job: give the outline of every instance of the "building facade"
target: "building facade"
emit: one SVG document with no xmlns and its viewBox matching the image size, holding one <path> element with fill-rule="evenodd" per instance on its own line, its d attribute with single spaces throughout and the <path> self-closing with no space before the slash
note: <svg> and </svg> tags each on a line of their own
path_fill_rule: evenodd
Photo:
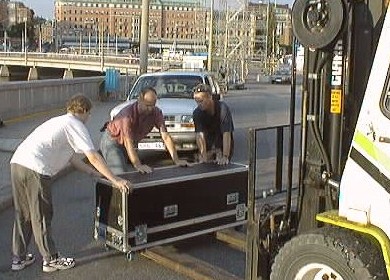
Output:
<svg viewBox="0 0 390 280">
<path fill-rule="evenodd" d="M 34 16 L 34 11 L 31 9 L 25 6 L 24 3 L 20 2 L 9 1 L 7 5 L 8 19 L 8 26 L 26 22 L 31 22 Z"/>
<path fill-rule="evenodd" d="M 104 42 L 123 41 L 127 40 L 132 44 L 136 45 L 139 41 L 141 28 L 141 1 L 137 0 L 95 0 L 69 1 L 59 0 L 55 2 L 55 17 L 57 33 L 63 38 L 67 36 L 86 37 L 91 37 L 92 42 L 100 40 Z M 150 45 L 159 48 L 176 43 L 192 48 L 191 43 L 194 47 L 200 40 L 204 45 L 205 41 L 204 35 L 207 30 L 207 16 L 209 12 L 201 5 L 199 0 L 151 0 L 149 11 L 149 37 Z"/>
<path fill-rule="evenodd" d="M 256 3 L 249 3 L 248 9 L 251 14 L 251 33 L 250 37 L 251 43 L 251 49 L 254 49 L 253 56 L 254 58 L 259 59 L 263 56 L 272 56 L 279 57 L 291 51 L 292 37 L 291 15 L 291 11 L 288 5 Z"/>
<path fill-rule="evenodd" d="M 8 0 L 0 0 L 0 30 L 4 30 L 8 24 Z"/>
<path fill-rule="evenodd" d="M 250 3 L 244 8 L 239 11 L 233 9 L 229 10 L 217 9 L 213 11 L 213 18 L 211 22 L 210 7 L 206 6 L 204 0 L 150 0 L 149 13 L 149 45 L 151 52 L 161 52 L 167 49 L 196 52 L 208 52 L 210 29 L 210 23 L 213 22 L 213 45 L 212 50 L 219 61 L 230 59 L 241 61 L 245 60 L 274 61 L 285 54 L 291 51 L 292 36 L 291 27 L 291 11 L 288 5 L 280 5 L 275 3 Z M 80 50 L 91 52 L 98 52 L 100 48 L 113 49 L 118 47 L 122 50 L 136 48 L 139 43 L 141 27 L 141 17 L 142 9 L 140 0 L 56 0 L 55 5 L 55 17 L 53 36 L 58 48 L 70 46 L 79 46 Z"/>
</svg>

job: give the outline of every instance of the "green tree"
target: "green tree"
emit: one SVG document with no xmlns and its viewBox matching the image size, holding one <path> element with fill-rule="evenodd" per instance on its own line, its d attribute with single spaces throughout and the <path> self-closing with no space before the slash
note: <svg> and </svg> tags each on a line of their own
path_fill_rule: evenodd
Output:
<svg viewBox="0 0 390 280">
<path fill-rule="evenodd" d="M 25 30 L 25 23 L 19 23 L 12 25 L 7 28 L 7 33 L 9 37 L 17 38 L 21 38 L 22 34 Z M 35 37 L 34 30 L 34 26 L 32 22 L 27 22 L 26 26 L 27 34 L 28 41 L 33 41 Z"/>
</svg>

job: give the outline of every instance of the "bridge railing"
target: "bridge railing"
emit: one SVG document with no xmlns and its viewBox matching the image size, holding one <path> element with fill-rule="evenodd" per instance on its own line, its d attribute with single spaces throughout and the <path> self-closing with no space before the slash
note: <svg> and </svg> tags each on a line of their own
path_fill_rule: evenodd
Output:
<svg viewBox="0 0 390 280">
<path fill-rule="evenodd" d="M 35 113 L 64 107 L 65 102 L 74 94 L 81 93 L 87 96 L 93 100 L 102 100 L 101 91 L 100 86 L 105 77 L 99 76 L 97 77 L 88 77 L 69 79 L 55 79 L 30 81 L 14 82 L 0 83 L 0 119 L 5 121 L 19 117 Z M 126 90 L 128 89 L 132 80 L 125 76 L 121 76 L 119 89 L 117 93 L 112 93 L 113 98 L 121 99 L 125 97 Z"/>
<path fill-rule="evenodd" d="M 0 52 L 0 64 L 5 65 L 17 65 L 35 67 L 49 67 L 57 68 L 76 69 L 98 71 L 104 72 L 108 68 L 116 68 L 122 73 L 139 74 L 139 58 L 126 55 L 120 55 L 116 56 L 100 54 L 101 55 L 85 54 L 51 53 L 27 52 Z M 162 59 L 150 58 L 148 60 L 148 71 L 152 72 L 161 70 L 162 66 Z"/>
</svg>

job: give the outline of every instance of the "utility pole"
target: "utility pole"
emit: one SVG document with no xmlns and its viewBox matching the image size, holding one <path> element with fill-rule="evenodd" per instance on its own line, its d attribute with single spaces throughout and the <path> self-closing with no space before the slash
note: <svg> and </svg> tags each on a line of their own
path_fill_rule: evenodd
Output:
<svg viewBox="0 0 390 280">
<path fill-rule="evenodd" d="M 39 44 L 39 52 L 42 53 L 42 32 L 41 23 L 39 26 L 39 40 L 38 38 L 39 42 L 38 42 Z"/>
<path fill-rule="evenodd" d="M 7 52 L 7 38 L 8 40 L 7 36 L 7 32 L 8 31 L 4 30 L 4 36 L 3 34 L 4 38 L 3 47 L 4 52 Z"/>
<path fill-rule="evenodd" d="M 79 53 L 81 56 L 82 52 L 82 40 L 83 32 L 84 31 L 80 30 L 79 35 Z"/>
<path fill-rule="evenodd" d="M 266 15 L 266 30 L 265 47 L 265 63 L 264 67 L 267 75 L 271 73 L 269 73 L 269 67 L 268 62 L 269 58 L 268 55 L 269 49 L 268 51 L 269 35 L 269 27 L 270 19 L 269 21 L 270 7 L 270 0 L 268 0 L 267 4 Z"/>
<path fill-rule="evenodd" d="M 275 69 L 276 59 L 276 54 L 275 56 L 276 48 L 276 29 L 277 25 L 276 16 L 276 0 L 274 0 L 273 16 L 272 27 L 272 71 L 273 73 Z"/>
<path fill-rule="evenodd" d="M 142 74 L 147 72 L 148 57 L 148 50 L 149 24 L 149 0 L 142 0 L 142 7 L 141 26 L 140 47 L 140 74 Z"/>
<path fill-rule="evenodd" d="M 228 62 L 228 51 L 229 43 L 228 45 L 229 39 L 229 28 L 228 30 L 229 23 L 228 25 L 229 19 L 229 12 L 228 8 L 227 1 L 225 1 L 225 21 L 224 26 L 225 24 L 225 29 L 224 48 L 223 53 L 224 53 L 223 57 L 223 61 L 224 65 L 223 65 L 225 73 L 225 77 L 223 79 L 224 91 L 227 92 L 228 88 L 227 83 L 228 85 L 229 77 L 228 79 L 230 69 L 230 65 Z"/>
<path fill-rule="evenodd" d="M 27 45 L 27 18 L 24 23 L 24 46 L 25 50 L 24 48 L 25 58 L 25 63 L 27 63 L 27 48 L 28 50 Z"/>
<path fill-rule="evenodd" d="M 54 33 L 53 35 L 55 47 L 55 52 L 58 53 L 58 49 L 59 45 L 58 40 L 58 31 L 59 31 L 58 27 L 58 23 L 56 19 L 55 18 L 52 22 L 53 31 Z"/>
<path fill-rule="evenodd" d="M 213 35 L 213 27 L 214 9 L 214 0 L 211 0 L 210 10 L 209 33 L 209 38 L 208 53 L 208 57 L 207 62 L 208 62 L 207 66 L 207 70 L 211 72 L 212 70 L 212 58 L 213 40 L 214 40 Z"/>
</svg>

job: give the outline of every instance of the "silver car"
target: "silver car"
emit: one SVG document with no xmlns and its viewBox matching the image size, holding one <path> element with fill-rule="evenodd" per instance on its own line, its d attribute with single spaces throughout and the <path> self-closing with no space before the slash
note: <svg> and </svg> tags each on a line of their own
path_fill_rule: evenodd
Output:
<svg viewBox="0 0 390 280">
<path fill-rule="evenodd" d="M 290 84 L 291 82 L 291 71 L 289 70 L 277 70 L 271 77 L 271 83 L 274 84 Z"/>
<path fill-rule="evenodd" d="M 215 79 L 210 73 L 202 71 L 167 71 L 165 72 L 148 73 L 140 76 L 136 81 L 131 89 L 126 101 L 112 109 L 110 115 L 112 120 L 118 114 L 120 110 L 136 101 L 141 90 L 146 87 L 152 87 L 156 90 L 158 97 L 156 105 L 162 110 L 164 116 L 167 129 L 176 145 L 177 151 L 193 151 L 197 150 L 195 135 L 195 131 L 192 114 L 197 105 L 193 98 L 193 88 L 200 83 L 204 83 L 210 85 L 214 94 L 219 99 L 220 89 Z M 165 150 L 165 146 L 157 129 L 155 127 L 146 137 L 138 143 L 138 150 Z"/>
</svg>

